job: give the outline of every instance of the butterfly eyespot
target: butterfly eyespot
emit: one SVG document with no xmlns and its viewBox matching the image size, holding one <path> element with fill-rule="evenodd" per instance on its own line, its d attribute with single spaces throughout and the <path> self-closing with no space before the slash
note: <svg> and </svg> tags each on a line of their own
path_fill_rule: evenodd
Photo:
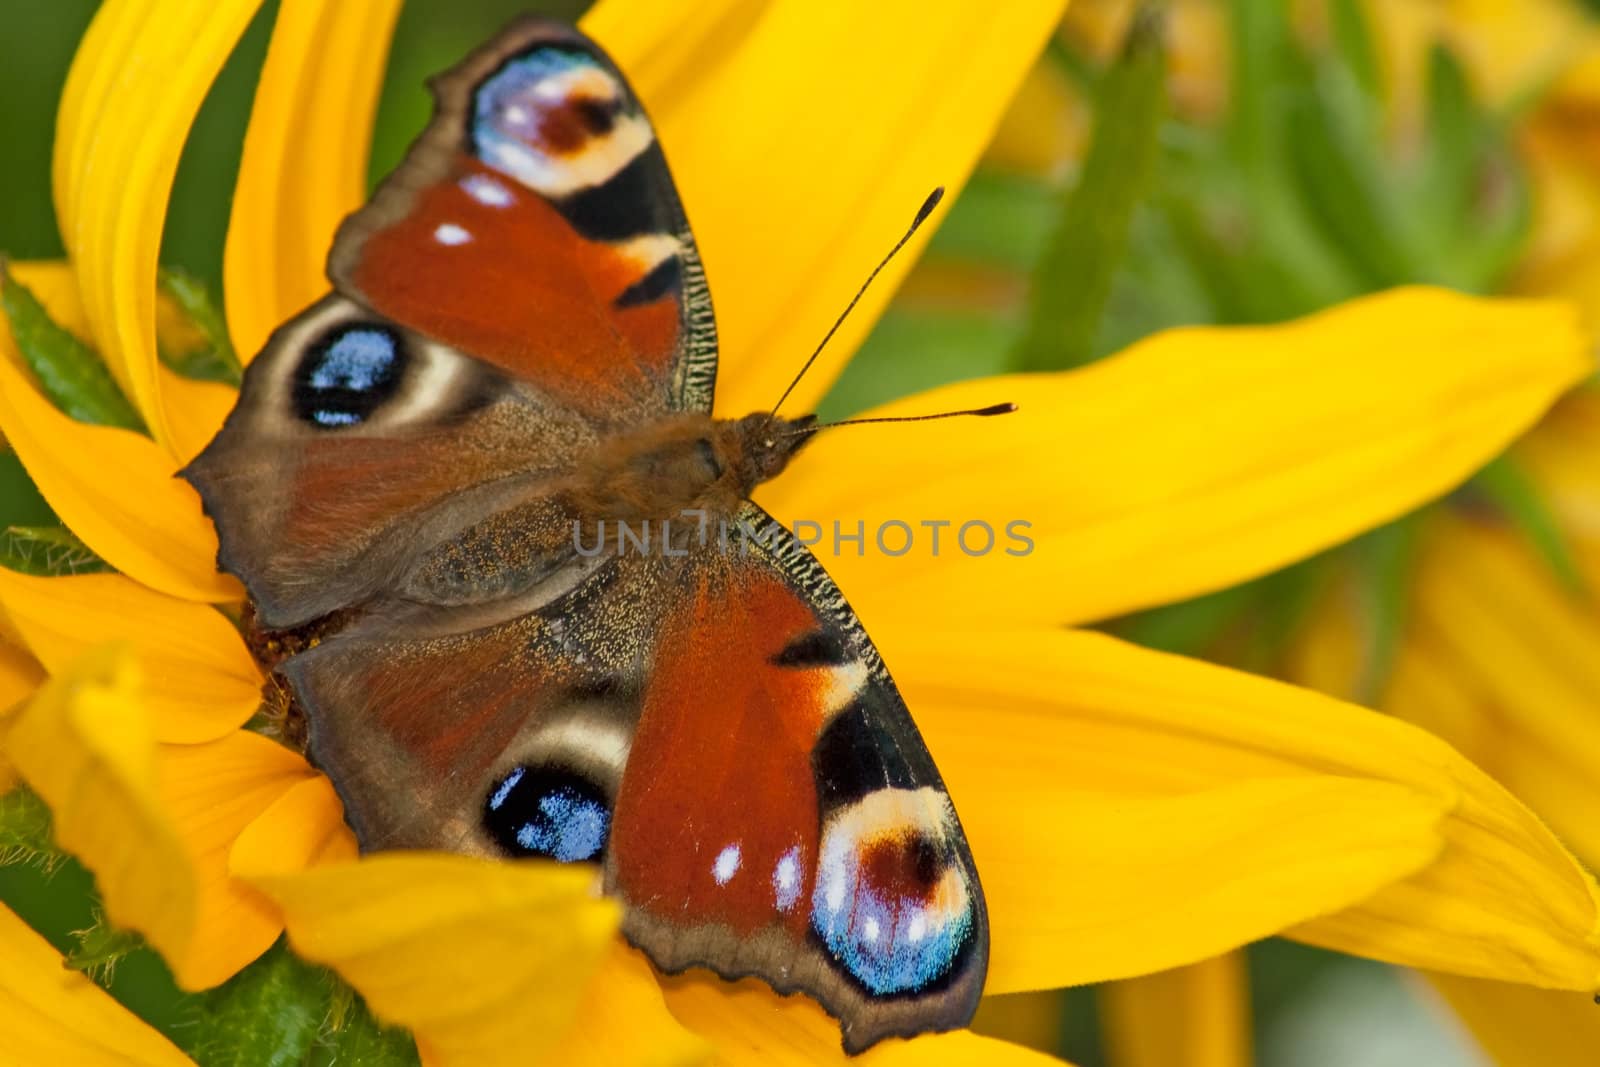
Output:
<svg viewBox="0 0 1600 1067">
<path fill-rule="evenodd" d="M 363 324 L 336 328 L 307 348 L 293 378 L 292 401 L 296 418 L 324 428 L 340 428 L 361 424 L 399 389 L 405 355 L 398 335 L 387 326 Z"/>
<path fill-rule="evenodd" d="M 812 928 L 841 968 L 875 995 L 891 995 L 926 990 L 955 972 L 968 949 L 974 929 L 973 899 L 962 868 L 954 862 L 933 828 L 920 825 L 914 817 L 928 810 L 915 799 L 932 791 L 883 790 L 831 819 L 822 843 L 811 913 Z"/>
<path fill-rule="evenodd" d="M 511 856 L 548 858 L 563 862 L 580 862 L 599 859 L 610 833 L 611 807 L 606 793 L 586 777 L 562 768 L 518 766 L 499 780 L 486 798 L 483 817 L 486 831 L 505 853 Z"/>
</svg>

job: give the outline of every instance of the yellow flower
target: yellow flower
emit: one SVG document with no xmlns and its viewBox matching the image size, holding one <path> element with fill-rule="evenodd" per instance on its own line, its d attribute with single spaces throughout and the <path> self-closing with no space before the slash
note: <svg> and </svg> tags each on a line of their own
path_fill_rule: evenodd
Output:
<svg viewBox="0 0 1600 1067">
<path fill-rule="evenodd" d="M 1449 490 L 1534 421 L 1588 368 L 1587 340 L 1563 306 L 1408 290 L 1280 328 L 1170 332 L 1084 372 L 968 382 L 893 407 L 909 411 L 1012 398 L 1023 413 L 975 427 L 947 423 L 862 461 L 862 439 L 824 435 L 761 500 L 777 514 L 1030 519 L 1037 549 L 1027 559 L 835 557 L 829 565 L 883 650 L 960 807 L 989 898 L 994 939 L 988 991 L 1002 993 L 1121 978 L 1193 963 L 1270 934 L 1487 978 L 1591 992 L 1600 982 L 1600 907 L 1593 882 L 1523 806 L 1450 748 L 1417 728 L 1287 686 L 1062 628 L 1233 583 L 1313 553 Z M 175 470 L 209 438 L 232 400 L 228 389 L 173 376 L 155 357 L 155 278 L 160 228 L 180 145 L 206 88 L 255 4 L 108 0 L 81 45 L 61 106 L 54 173 L 58 214 L 73 264 L 16 268 L 64 326 L 96 345 L 153 435 L 74 423 L 43 398 L 0 330 L 0 428 L 58 515 L 120 574 L 45 579 L 0 572 L 8 684 L 25 691 L 41 667 L 51 678 L 6 725 L 5 755 L 52 808 L 59 842 L 94 871 L 111 920 L 144 933 L 187 989 L 212 986 L 257 957 L 286 925 L 293 947 L 347 977 L 380 1017 L 409 1026 L 431 1062 L 722 1060 L 813 1063 L 839 1058 L 837 1028 L 809 1001 L 695 976 L 662 980 L 615 936 L 616 912 L 573 870 L 412 853 L 354 860 L 333 789 L 296 753 L 241 727 L 256 709 L 262 674 L 224 613 L 240 590 L 213 570 L 215 539 Z M 928 185 L 963 178 L 1061 8 L 1045 0 L 996 6 L 978 23 L 964 6 L 603 2 L 585 23 L 632 78 L 657 121 L 716 292 L 723 343 L 719 415 L 767 404 Z M 321 288 L 321 261 L 336 219 L 360 200 L 364 163 L 349 134 L 369 125 L 393 4 L 284 0 L 250 128 L 227 248 L 227 312 L 241 352 Z M 31 945 L 2 964 L 29 1017 L 38 1058 L 85 1059 L 104 1033 L 45 1025 L 89 1003 L 155 1063 L 170 1050 L 79 984 L 45 980 L 55 961 L 4 915 L 0 937 Z M 1032 1062 L 1036 1055 L 964 1032 L 880 1045 L 867 1061 Z M 871 295 L 796 402 L 814 402 L 888 296 Z"/>
<path fill-rule="evenodd" d="M 1555 537 L 1564 544 L 1582 578 L 1565 581 L 1525 536 L 1471 513 L 1436 517 L 1421 536 L 1398 653 L 1376 704 L 1449 739 L 1531 806 L 1591 868 L 1600 863 L 1600 837 L 1594 830 L 1600 795 L 1593 784 L 1600 769 L 1600 601 L 1600 390 L 1592 384 L 1569 397 L 1519 443 L 1511 454 L 1549 510 Z M 1600 31 L 1573 4 L 1480 0 L 1437 6 L 1426 27 L 1464 53 L 1480 88 L 1492 98 L 1507 99 L 1548 85 L 1520 132 L 1535 187 L 1535 228 L 1511 284 L 1520 292 L 1571 299 L 1589 323 L 1600 323 L 1600 245 L 1593 234 L 1600 215 L 1600 161 L 1592 149 L 1600 108 Z M 1506 1067 L 1575 1067 L 1592 1062 L 1600 1031 L 1591 999 L 1435 974 L 1430 979 L 1493 1059 Z M 1338 695 L 1354 695 L 1368 672 L 1359 650 L 1361 615 L 1347 589 L 1333 593 L 1300 641 L 1289 677 Z M 1391 55 L 1423 53 L 1400 11 L 1385 11 L 1378 21 L 1391 42 Z"/>
<path fill-rule="evenodd" d="M 1510 457 L 1549 512 L 1548 536 L 1563 546 L 1576 573 L 1563 576 L 1524 531 L 1513 531 L 1502 517 L 1470 506 L 1429 516 L 1414 548 L 1398 652 L 1374 695 L 1372 594 L 1344 573 L 1314 611 L 1281 668 L 1292 681 L 1347 699 L 1365 699 L 1452 742 L 1528 805 L 1592 868 L 1599 863 L 1600 686 L 1600 387 L 1590 382 L 1561 402 L 1516 444 Z M 1441 42 L 1465 61 L 1476 93 L 1495 107 L 1529 104 L 1516 136 L 1533 185 L 1534 229 L 1506 287 L 1517 293 L 1568 300 L 1589 324 L 1600 323 L 1600 160 L 1594 149 L 1600 118 L 1600 31 L 1578 5 L 1548 0 L 1370 0 L 1363 4 L 1381 53 L 1393 136 L 1402 140 L 1419 135 L 1430 47 Z M 1193 1062 L 1239 1064 L 1243 1016 L 1225 1013 L 1222 1033 L 1205 1006 L 1242 1000 L 1242 977 L 1235 960 L 1224 958 L 1193 968 L 1107 987 L 1103 1021 L 1121 1064 L 1169 1063 L 1176 1049 L 1221 1049 Z M 1434 973 L 1428 977 L 1496 1062 L 1514 1067 L 1561 1067 L 1591 1063 L 1600 1044 L 1600 1023 L 1589 997 Z M 1212 103 L 1225 92 L 1229 39 L 1221 5 L 1196 0 L 1174 4 L 1172 99 L 1184 118 L 1203 124 L 1216 118 Z M 1077 4 L 1067 19 L 1076 39 L 1104 57 L 1125 32 L 1134 4 L 1125 0 Z M 1296 6 L 1303 38 L 1327 34 L 1329 2 L 1317 0 Z M 1077 103 L 1058 96 L 1050 110 L 1057 129 L 1077 123 Z M 1153 1014 L 1182 1021 L 1153 1034 L 1139 1024 Z M 1209 71 L 1210 92 L 1197 92 L 1183 72 Z M 1399 961 L 1379 948 L 1370 955 Z"/>
</svg>

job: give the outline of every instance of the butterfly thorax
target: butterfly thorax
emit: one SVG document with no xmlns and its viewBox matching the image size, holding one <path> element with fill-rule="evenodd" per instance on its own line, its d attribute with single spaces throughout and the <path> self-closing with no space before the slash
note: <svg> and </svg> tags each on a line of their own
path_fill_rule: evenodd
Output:
<svg viewBox="0 0 1600 1067">
<path fill-rule="evenodd" d="M 794 420 L 759 412 L 736 420 L 720 420 L 698 414 L 677 414 L 606 441 L 580 467 L 571 501 L 581 519 L 591 522 L 675 519 L 685 511 L 701 511 L 711 518 L 731 518 L 756 486 L 780 474 L 797 451 L 814 435 L 812 415 Z"/>
</svg>

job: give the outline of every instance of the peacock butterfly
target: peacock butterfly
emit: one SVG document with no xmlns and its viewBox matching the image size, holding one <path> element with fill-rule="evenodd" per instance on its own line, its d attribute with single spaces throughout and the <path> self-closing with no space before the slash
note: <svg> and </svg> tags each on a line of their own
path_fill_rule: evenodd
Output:
<svg viewBox="0 0 1600 1067">
<path fill-rule="evenodd" d="M 987 912 L 969 848 L 940 777 L 872 643 L 809 549 L 747 498 L 811 439 L 815 421 L 760 414 L 730 421 L 711 417 L 718 347 L 710 296 L 690 229 L 650 123 L 615 65 L 581 33 L 540 20 L 522 20 L 435 82 L 437 114 L 399 168 L 339 230 L 328 262 L 333 291 L 278 329 L 248 371 L 225 427 L 186 471 L 220 534 L 219 566 L 243 580 L 264 630 L 320 634 L 277 667 L 308 721 L 308 754 L 336 785 L 363 849 L 430 849 L 597 864 L 599 887 L 624 905 L 624 935 L 666 973 L 698 966 L 813 996 L 841 1020 L 844 1048 L 967 1024 L 981 995 L 988 955 Z"/>
</svg>

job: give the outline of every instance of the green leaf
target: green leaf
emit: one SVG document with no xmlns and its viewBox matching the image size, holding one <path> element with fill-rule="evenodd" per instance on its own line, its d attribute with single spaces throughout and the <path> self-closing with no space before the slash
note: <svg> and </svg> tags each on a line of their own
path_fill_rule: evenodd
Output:
<svg viewBox="0 0 1600 1067">
<path fill-rule="evenodd" d="M 1065 195 L 1056 229 L 1034 273 L 1027 329 L 1015 355 L 1018 368 L 1041 371 L 1090 363 L 1115 274 L 1123 260 L 1134 210 L 1146 194 L 1155 167 L 1166 94 L 1166 69 L 1161 19 L 1153 6 L 1138 11 L 1119 59 L 1107 73 L 1096 106 L 1095 132 L 1078 183 Z"/>
<path fill-rule="evenodd" d="M 298 1067 L 306 1063 L 328 1014 L 334 984 L 327 971 L 296 959 L 282 939 L 273 948 L 222 986 L 197 998 L 195 1023 L 186 1040 L 187 1050 L 201 1067 Z"/>
<path fill-rule="evenodd" d="M 1203 656 L 1215 652 L 1224 634 L 1233 629 L 1252 608 L 1259 592 L 1253 583 L 1245 583 L 1186 601 L 1160 606 L 1114 620 L 1106 624 L 1107 631 L 1125 640 L 1160 651 L 1189 656 Z"/>
<path fill-rule="evenodd" d="M 1482 495 L 1519 530 L 1560 582 L 1570 591 L 1583 595 L 1589 594 L 1588 585 L 1557 518 L 1533 481 L 1511 456 L 1503 455 L 1478 472 L 1468 487 Z"/>
<path fill-rule="evenodd" d="M 1340 60 L 1361 87 L 1375 114 L 1385 90 L 1383 73 L 1369 24 L 1359 0 L 1333 0 L 1331 7 L 1333 35 Z"/>
<path fill-rule="evenodd" d="M 914 311 L 892 306 L 873 330 L 863 347 L 850 361 L 817 410 L 822 421 L 838 420 L 901 396 L 956 381 L 1005 372 L 1008 352 L 1017 335 L 1016 325 L 1000 315 L 984 312 L 946 311 Z"/>
<path fill-rule="evenodd" d="M 1385 691 L 1403 640 L 1409 604 L 1409 584 L 1416 552 L 1416 523 L 1407 518 L 1372 531 L 1351 544 L 1349 550 L 1355 561 L 1355 574 L 1362 611 L 1362 639 L 1361 673 L 1357 680 L 1355 693 L 1358 703 L 1377 707 Z"/>
<path fill-rule="evenodd" d="M 0 262 L 0 303 L 9 321 L 13 337 L 25 364 L 32 370 L 46 396 L 67 415 L 82 422 L 145 432 L 143 422 L 94 351 L 56 323 L 28 289 L 15 281 Z"/>
<path fill-rule="evenodd" d="M 1436 43 L 1429 52 L 1426 88 L 1426 152 L 1423 158 L 1422 188 L 1424 208 L 1440 220 L 1458 217 L 1466 208 L 1467 185 L 1461 178 L 1476 165 L 1483 147 L 1484 117 L 1475 98 L 1467 71 L 1455 53 L 1442 43 Z"/>
<path fill-rule="evenodd" d="M 309 1060 L 310 1067 L 410 1067 L 419 1063 L 415 1042 L 404 1028 L 384 1026 L 374 1017 L 361 998 L 347 986 L 339 985 L 342 995 L 337 995 L 325 1034 Z"/>
<path fill-rule="evenodd" d="M 52 820 L 49 808 L 27 785 L 19 785 L 0 797 L 0 866 L 18 863 L 36 863 L 49 868 L 65 857 L 55 848 L 52 836 Z"/>
<path fill-rule="evenodd" d="M 135 931 L 120 929 L 110 924 L 100 910 L 96 909 L 93 926 L 72 932 L 78 945 L 65 956 L 65 966 L 87 973 L 103 986 L 110 982 L 119 963 L 128 956 L 146 947 L 143 937 Z"/>
<path fill-rule="evenodd" d="M 282 939 L 269 951 L 220 988 L 192 999 L 196 1022 L 184 1037 L 186 1049 L 201 1067 L 413 1067 L 418 1062 L 413 1041 L 404 1032 L 381 1027 L 353 991 L 328 970 L 298 959 Z"/>
<path fill-rule="evenodd" d="M 1516 262 L 1531 232 L 1533 212 L 1532 193 L 1505 116 L 1490 114 L 1475 98 L 1468 72 L 1457 56 L 1443 45 L 1436 45 L 1429 54 L 1426 140 L 1410 201 L 1421 239 L 1441 265 L 1446 282 L 1473 292 L 1492 292 Z"/>
<path fill-rule="evenodd" d="M 1325 66 L 1314 72 L 1313 91 L 1299 98 L 1290 127 L 1289 145 L 1294 163 L 1295 180 L 1306 205 L 1323 230 L 1329 243 L 1340 250 L 1357 269 L 1365 289 L 1380 289 L 1404 283 L 1434 282 L 1422 257 L 1414 254 L 1414 223 L 1400 207 L 1394 181 L 1366 116 L 1363 91 L 1346 68 Z"/>
<path fill-rule="evenodd" d="M 15 453 L 0 449 L 0 527 L 14 525 L 50 525 L 58 523 L 57 517 L 34 485 L 28 473 Z"/>
<path fill-rule="evenodd" d="M 929 259 L 937 258 L 1019 270 L 1031 270 L 1043 254 L 1050 225 L 1059 212 L 1059 193 L 1045 182 L 1029 177 L 979 171 L 969 180 L 931 240 L 926 254 Z"/>
<path fill-rule="evenodd" d="M 165 267 L 158 276 L 159 287 L 174 303 L 194 329 L 194 337 L 177 341 L 162 337 L 158 346 L 160 357 L 167 366 L 185 377 L 239 386 L 242 379 L 242 367 L 233 349 L 223 316 L 203 282 L 186 271 Z"/>
<path fill-rule="evenodd" d="M 49 577 L 95 573 L 111 573 L 115 569 L 101 559 L 65 526 L 10 526 L 0 531 L 0 567 L 28 574 Z"/>
</svg>

